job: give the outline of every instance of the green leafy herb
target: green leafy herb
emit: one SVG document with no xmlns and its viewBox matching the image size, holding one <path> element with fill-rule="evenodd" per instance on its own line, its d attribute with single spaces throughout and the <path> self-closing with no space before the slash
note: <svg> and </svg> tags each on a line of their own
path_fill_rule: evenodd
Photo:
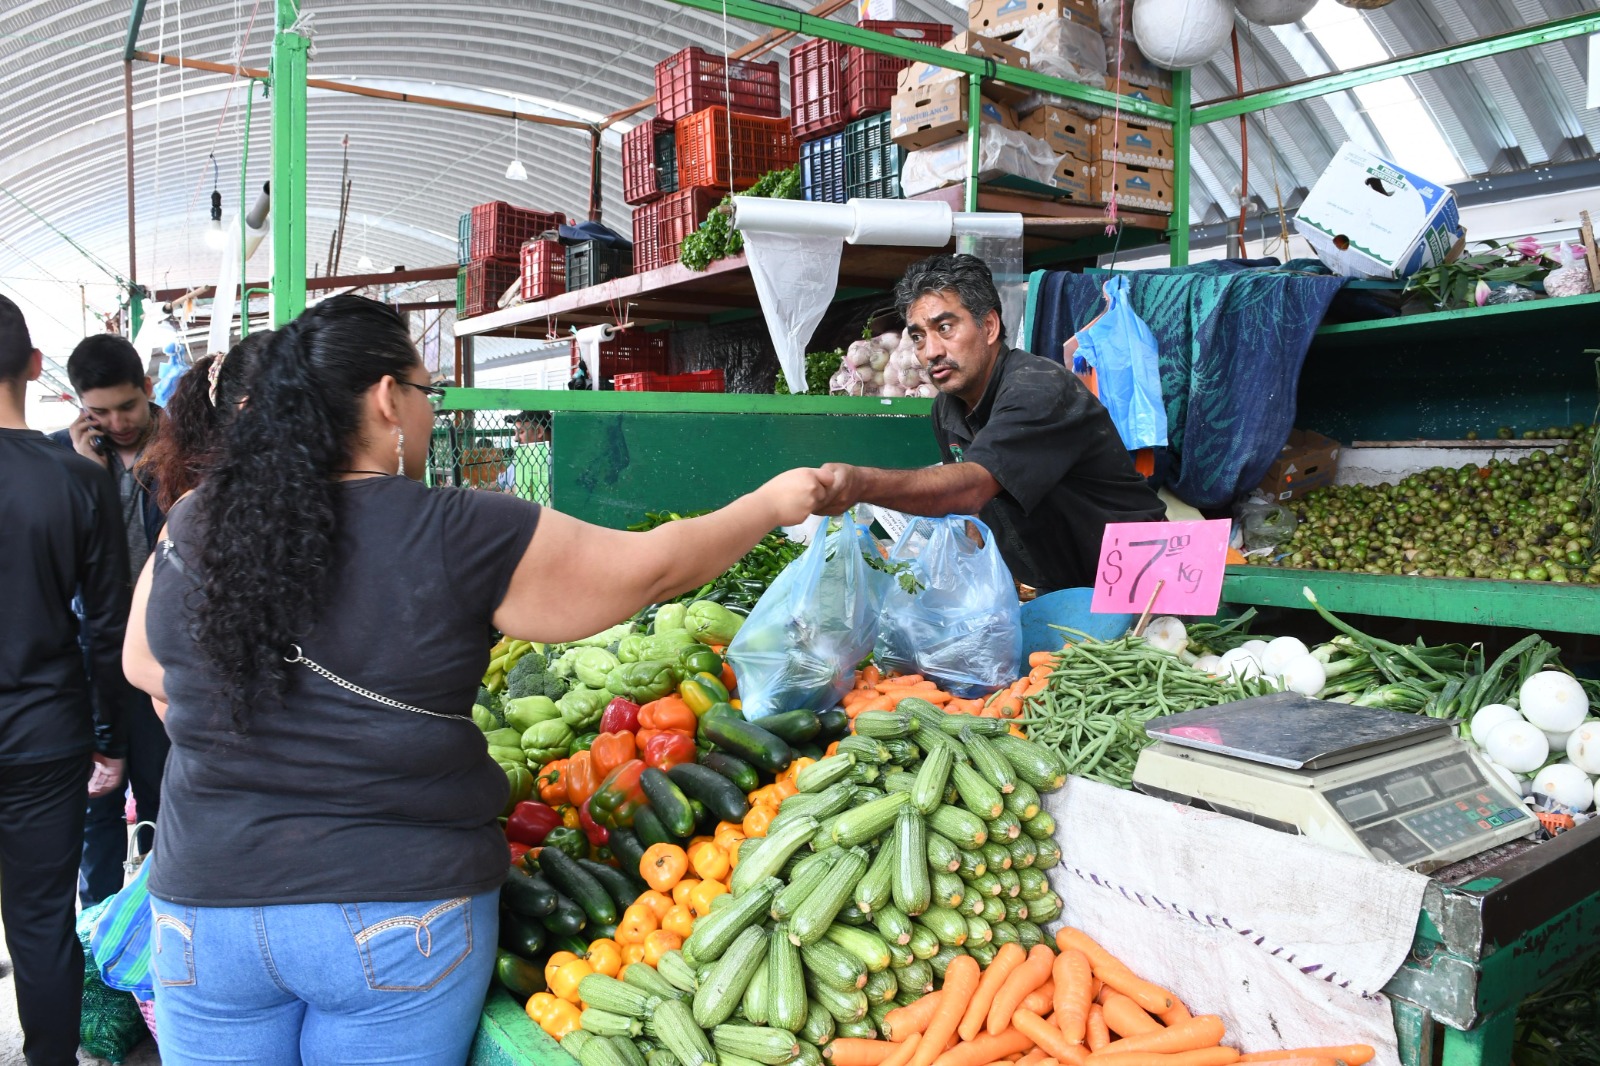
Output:
<svg viewBox="0 0 1600 1066">
<path fill-rule="evenodd" d="M 739 253 L 743 246 L 742 234 L 732 226 L 732 218 L 720 209 L 733 203 L 731 197 L 726 196 L 708 214 L 697 230 L 685 237 L 680 250 L 679 261 L 691 270 L 704 271 L 713 262 Z M 748 190 L 740 195 L 784 199 L 800 199 L 802 188 L 799 165 L 790 168 L 772 171 L 764 175 Z"/>
<path fill-rule="evenodd" d="M 806 379 L 809 393 L 815 395 L 828 395 L 830 379 L 841 365 L 845 354 L 843 348 L 834 350 L 808 353 L 806 357 Z M 774 390 L 776 395 L 789 395 L 790 391 L 785 377 L 781 372 L 777 378 Z"/>
</svg>

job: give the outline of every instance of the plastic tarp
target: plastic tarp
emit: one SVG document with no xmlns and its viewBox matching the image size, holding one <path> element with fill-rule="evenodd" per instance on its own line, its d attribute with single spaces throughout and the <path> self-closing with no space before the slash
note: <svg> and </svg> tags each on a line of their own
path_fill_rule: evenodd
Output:
<svg viewBox="0 0 1600 1066">
<path fill-rule="evenodd" d="M 979 149 L 979 174 L 999 172 L 1021 177 L 1045 184 L 1052 184 L 1062 156 L 1054 152 L 1041 140 L 1028 134 L 998 126 L 986 124 L 982 127 Z M 968 139 L 964 136 L 934 146 L 909 152 L 902 167 L 901 184 L 905 196 L 912 197 L 924 192 L 965 181 L 968 171 Z"/>
</svg>

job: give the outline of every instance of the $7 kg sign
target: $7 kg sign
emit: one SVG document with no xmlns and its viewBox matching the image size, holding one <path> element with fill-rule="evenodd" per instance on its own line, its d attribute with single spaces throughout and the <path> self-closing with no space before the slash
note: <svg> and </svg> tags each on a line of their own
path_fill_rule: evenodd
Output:
<svg viewBox="0 0 1600 1066">
<path fill-rule="evenodd" d="M 1096 575 L 1091 612 L 1137 614 L 1144 610 L 1154 592 L 1153 613 L 1186 616 L 1211 616 L 1219 608 L 1231 522 L 1223 520 L 1202 521 L 1108 524 L 1105 528 Z"/>
</svg>

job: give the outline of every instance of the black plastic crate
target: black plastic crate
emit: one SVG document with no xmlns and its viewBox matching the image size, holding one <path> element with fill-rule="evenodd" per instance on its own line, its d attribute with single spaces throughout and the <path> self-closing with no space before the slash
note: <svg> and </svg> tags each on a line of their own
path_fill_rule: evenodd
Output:
<svg viewBox="0 0 1600 1066">
<path fill-rule="evenodd" d="M 566 289 L 570 292 L 594 286 L 632 273 L 631 251 L 592 240 L 570 245 L 566 250 Z"/>
<path fill-rule="evenodd" d="M 845 136 L 842 131 L 799 144 L 803 195 L 804 200 L 835 203 L 847 202 Z"/>
<path fill-rule="evenodd" d="M 678 179 L 676 137 L 674 130 L 669 129 L 654 135 L 654 155 L 657 189 L 663 195 L 678 192 Z"/>
<path fill-rule="evenodd" d="M 885 112 L 849 123 L 842 135 L 845 142 L 845 184 L 846 198 L 902 199 L 900 175 L 906 152 L 891 140 L 891 113 Z"/>
</svg>

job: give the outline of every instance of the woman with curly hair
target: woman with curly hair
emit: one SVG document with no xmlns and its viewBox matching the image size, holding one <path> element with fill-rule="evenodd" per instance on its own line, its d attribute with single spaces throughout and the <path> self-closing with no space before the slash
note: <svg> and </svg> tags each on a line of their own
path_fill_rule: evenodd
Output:
<svg viewBox="0 0 1600 1066">
<path fill-rule="evenodd" d="M 713 514 L 637 534 L 596 527 L 503 494 L 422 486 L 435 392 L 399 314 L 381 303 L 345 295 L 322 302 L 276 334 L 247 377 L 249 399 L 226 429 L 223 448 L 199 490 L 173 507 L 165 540 L 139 580 L 124 657 L 129 679 L 165 703 L 173 746 L 149 885 L 155 916 L 151 957 L 164 1062 L 463 1064 L 494 966 L 498 890 L 509 864 L 499 816 L 509 787 L 469 715 L 495 630 L 537 642 L 577 640 L 708 580 L 732 564 L 773 527 L 801 522 L 826 495 L 828 481 L 818 470 L 791 470 Z"/>
</svg>

